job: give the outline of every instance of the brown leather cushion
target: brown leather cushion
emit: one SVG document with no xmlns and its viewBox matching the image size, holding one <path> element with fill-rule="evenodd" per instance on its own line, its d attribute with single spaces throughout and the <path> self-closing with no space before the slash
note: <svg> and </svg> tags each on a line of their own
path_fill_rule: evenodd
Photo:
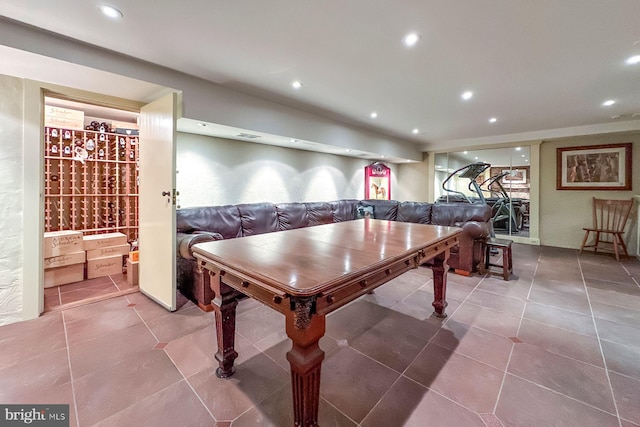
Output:
<svg viewBox="0 0 640 427">
<path fill-rule="evenodd" d="M 470 221 L 489 222 L 491 215 L 491 207 L 485 204 L 446 203 L 437 203 L 432 206 L 432 224 L 450 226 L 460 226 L 464 223 Z"/>
<path fill-rule="evenodd" d="M 356 219 L 356 209 L 360 200 L 354 199 L 344 199 L 330 202 L 333 212 L 333 222 L 340 222 L 352 220 Z"/>
<path fill-rule="evenodd" d="M 243 236 L 249 236 L 278 231 L 278 219 L 274 203 L 264 203 L 242 204 L 237 205 L 241 220 Z"/>
<path fill-rule="evenodd" d="M 327 202 L 304 202 L 306 207 L 309 220 L 309 225 L 312 226 L 324 224 L 328 224 L 333 222 L 333 212 L 331 204 Z"/>
<path fill-rule="evenodd" d="M 364 200 L 360 202 L 360 206 L 373 206 L 374 210 L 374 219 L 391 220 L 396 220 L 399 202 L 394 200 L 382 200 L 370 199 L 368 200 Z"/>
<path fill-rule="evenodd" d="M 431 220 L 432 204 L 425 202 L 401 202 L 398 207 L 397 216 L 396 220 L 402 222 L 407 222 L 423 224 L 430 224 Z"/>
<path fill-rule="evenodd" d="M 276 210 L 278 218 L 278 227 L 280 231 L 301 228 L 309 226 L 309 220 L 307 212 L 307 206 L 303 203 L 282 203 L 276 205 Z"/>
<path fill-rule="evenodd" d="M 196 231 L 206 231 L 218 233 L 222 235 L 224 239 L 238 238 L 242 236 L 242 230 L 240 216 L 238 209 L 236 205 L 226 205 L 224 206 L 198 207 L 193 208 L 179 209 L 176 213 L 177 231 L 180 233 L 192 233 Z"/>
</svg>

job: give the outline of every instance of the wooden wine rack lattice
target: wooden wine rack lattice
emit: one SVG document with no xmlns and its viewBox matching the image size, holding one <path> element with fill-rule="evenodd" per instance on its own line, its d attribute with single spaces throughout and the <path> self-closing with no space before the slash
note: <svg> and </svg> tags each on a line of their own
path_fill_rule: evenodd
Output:
<svg viewBox="0 0 640 427">
<path fill-rule="evenodd" d="M 126 235 L 129 241 L 138 240 L 138 136 L 121 135 L 116 133 L 45 128 L 45 231 L 73 230 L 82 231 L 85 235 L 112 232 L 120 232 Z"/>
</svg>

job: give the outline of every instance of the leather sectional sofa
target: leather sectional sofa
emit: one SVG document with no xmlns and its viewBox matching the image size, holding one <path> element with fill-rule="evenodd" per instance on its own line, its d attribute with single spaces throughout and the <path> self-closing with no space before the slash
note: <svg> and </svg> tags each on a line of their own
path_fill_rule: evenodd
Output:
<svg viewBox="0 0 640 427">
<path fill-rule="evenodd" d="M 486 242 L 491 230 L 491 207 L 481 204 L 409 202 L 379 200 L 366 200 L 347 199 L 330 202 L 261 203 L 185 208 L 177 211 L 177 278 L 179 291 L 205 311 L 212 310 L 211 301 L 213 297 L 211 289 L 204 285 L 202 274 L 197 272 L 196 263 L 190 248 L 195 244 L 214 240 L 238 238 L 265 233 L 358 219 L 358 213 L 367 212 L 377 219 L 449 226 L 463 227 L 458 247 L 452 250 L 448 263 L 457 273 L 468 275 L 475 271 L 482 261 Z"/>
</svg>

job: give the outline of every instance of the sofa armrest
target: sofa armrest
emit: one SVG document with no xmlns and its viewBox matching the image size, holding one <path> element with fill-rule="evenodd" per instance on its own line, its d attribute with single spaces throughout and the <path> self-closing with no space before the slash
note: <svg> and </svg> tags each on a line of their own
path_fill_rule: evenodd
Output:
<svg viewBox="0 0 640 427">
<path fill-rule="evenodd" d="M 194 259 L 191 249 L 194 244 L 218 240 L 222 240 L 223 238 L 221 234 L 217 233 L 202 231 L 198 231 L 189 234 L 187 233 L 177 233 L 176 243 L 177 253 L 178 256 L 185 259 Z"/>
<path fill-rule="evenodd" d="M 476 221 L 470 221 L 463 223 L 457 223 L 456 226 L 463 228 L 463 234 L 468 236 L 474 240 L 482 239 L 486 239 L 490 237 L 491 229 L 490 224 L 488 223 Z"/>
</svg>

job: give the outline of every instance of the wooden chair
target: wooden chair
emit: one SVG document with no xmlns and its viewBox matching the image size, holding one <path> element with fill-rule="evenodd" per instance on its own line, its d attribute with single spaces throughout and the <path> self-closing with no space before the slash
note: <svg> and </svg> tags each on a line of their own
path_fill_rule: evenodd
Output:
<svg viewBox="0 0 640 427">
<path fill-rule="evenodd" d="M 633 205 L 633 199 L 625 200 L 616 200 L 598 199 L 593 197 L 593 227 L 587 228 L 583 228 L 585 235 L 579 253 L 580 255 L 584 248 L 594 247 L 594 253 L 599 249 L 601 245 L 612 245 L 616 260 L 619 261 L 620 249 L 622 249 L 624 255 L 628 257 L 627 248 L 623 238 L 626 223 Z M 591 233 L 595 233 L 595 238 L 592 244 L 588 245 L 586 243 Z"/>
</svg>

